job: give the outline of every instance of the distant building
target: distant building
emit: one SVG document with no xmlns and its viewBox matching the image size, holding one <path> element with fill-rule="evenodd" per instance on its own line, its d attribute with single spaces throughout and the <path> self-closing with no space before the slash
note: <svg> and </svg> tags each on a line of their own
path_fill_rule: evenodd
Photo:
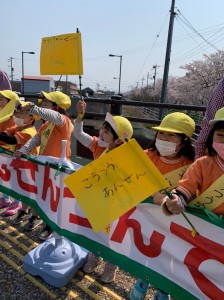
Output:
<svg viewBox="0 0 224 300">
<path fill-rule="evenodd" d="M 111 96 L 115 94 L 114 92 L 108 91 L 98 90 L 98 91 L 94 93 L 94 97 L 97 98 L 101 98 L 106 99 L 107 97 L 107 99 L 111 97 Z"/>
<path fill-rule="evenodd" d="M 24 76 L 24 94 L 33 94 L 41 92 L 39 91 L 51 92 L 55 90 L 55 83 L 53 77 L 35 76 Z"/>
<path fill-rule="evenodd" d="M 76 83 L 75 83 L 68 81 L 55 81 L 55 86 L 56 90 L 60 91 L 68 95 L 69 96 L 75 96 L 79 94 L 79 89 Z"/>
<path fill-rule="evenodd" d="M 69 81 L 55 81 L 53 77 L 37 76 L 24 76 L 24 94 L 35 94 L 41 92 L 41 91 L 50 92 L 57 90 L 62 92 L 68 95 L 69 96 L 75 96 L 79 95 L 79 90 L 77 84 Z M 22 88 L 21 87 L 21 81 L 13 81 L 11 82 L 12 86 L 12 90 L 17 92 L 21 92 Z"/>
<path fill-rule="evenodd" d="M 82 95 L 85 97 L 93 97 L 94 95 L 94 91 L 90 88 L 88 87 L 82 90 Z"/>
<path fill-rule="evenodd" d="M 55 90 L 55 85 L 53 77 L 35 76 L 24 76 L 23 81 L 24 79 L 24 94 L 35 94 L 41 92 L 41 91 L 50 92 Z M 11 81 L 13 91 L 22 92 L 22 88 L 21 81 L 13 81 L 12 83 Z"/>
</svg>

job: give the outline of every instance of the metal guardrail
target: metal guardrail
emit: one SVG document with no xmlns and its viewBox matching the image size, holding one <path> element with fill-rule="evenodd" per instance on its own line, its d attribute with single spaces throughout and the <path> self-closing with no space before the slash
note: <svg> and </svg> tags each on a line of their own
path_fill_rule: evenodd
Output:
<svg viewBox="0 0 224 300">
<path fill-rule="evenodd" d="M 134 101 L 126 99 L 119 100 L 115 99 L 89 98 L 83 98 L 87 104 L 87 110 L 85 114 L 84 130 L 91 135 L 96 135 L 101 125 L 97 127 L 95 125 L 96 122 L 90 120 L 97 120 L 100 125 L 103 122 L 107 111 L 114 115 L 122 115 L 130 120 L 131 123 L 138 127 L 138 124 L 147 129 L 140 130 L 140 134 L 135 134 L 136 131 L 134 127 L 134 136 L 141 146 L 144 148 L 149 144 L 149 138 L 146 133 L 149 132 L 151 125 L 158 125 L 161 121 L 160 117 L 162 112 L 164 116 L 171 112 L 178 111 L 186 113 L 194 119 L 196 124 L 196 130 L 192 140 L 196 140 L 198 134 L 201 128 L 200 125 L 201 121 L 206 110 L 206 106 L 186 105 L 163 103 L 150 102 Z M 77 156 L 82 158 L 91 159 L 92 155 L 89 149 L 88 149 L 72 139 L 72 145 L 73 152 L 71 157 L 73 161 L 76 161 Z M 75 118 L 77 113 L 76 110 L 76 104 L 80 98 L 75 97 L 71 97 L 71 107 L 66 111 L 71 118 Z M 26 101 L 33 101 L 38 105 L 37 99 L 41 97 L 39 93 L 37 94 L 29 94 L 19 95 L 20 97 L 24 97 Z M 86 125 L 86 123 L 92 124 L 90 126 Z M 90 122 L 87 122 L 88 118 Z"/>
<path fill-rule="evenodd" d="M 110 110 L 112 114 L 116 114 L 116 112 L 121 111 L 123 116 L 124 115 L 122 111 L 124 107 L 136 107 L 151 108 L 149 109 L 155 108 L 163 110 L 167 109 L 171 111 L 176 111 L 195 112 L 195 113 L 199 112 L 203 113 L 206 109 L 206 106 L 186 105 L 178 104 L 162 103 L 150 102 L 136 101 L 125 99 L 121 100 L 96 98 L 84 98 L 86 103 L 98 103 L 102 105 L 110 104 Z M 102 113 L 97 113 L 97 107 L 96 105 L 92 112 L 88 111 L 88 106 L 87 108 L 86 117 L 104 117 L 107 110 Z M 159 122 L 162 120 L 159 120 L 144 118 L 133 117 L 127 116 L 131 120 L 138 122 L 148 123 L 152 122 L 153 125 L 155 121 Z M 21 94 L 18 96 L 23 97 L 27 100 L 30 100 L 27 98 L 40 99 L 40 93 L 36 94 Z M 71 97 L 72 104 L 71 107 L 73 113 L 76 114 L 76 110 L 75 105 L 79 99 Z M 196 113 L 194 117 L 198 116 Z"/>
<path fill-rule="evenodd" d="M 203 118 L 203 114 L 206 110 L 206 106 L 184 105 L 165 103 L 146 102 L 126 100 L 103 99 L 93 98 L 87 98 L 84 100 L 88 103 L 86 104 L 91 103 L 110 104 L 110 112 L 113 114 L 117 114 L 118 111 L 124 116 L 128 118 L 132 122 L 137 122 L 151 124 L 158 124 L 162 121 L 158 118 L 161 110 L 163 110 L 163 114 L 164 116 L 169 113 L 175 111 L 185 112 L 191 116 L 195 120 L 196 124 L 196 129 L 199 130 L 200 126 L 201 119 Z M 85 117 L 91 117 L 104 118 L 105 114 L 103 113 L 91 112 L 87 110 Z M 136 113 L 136 108 L 130 114 L 130 107 L 134 108 L 138 107 L 142 109 L 142 117 L 135 116 L 133 117 L 133 113 Z M 124 109 L 129 107 L 129 113 Z"/>
</svg>

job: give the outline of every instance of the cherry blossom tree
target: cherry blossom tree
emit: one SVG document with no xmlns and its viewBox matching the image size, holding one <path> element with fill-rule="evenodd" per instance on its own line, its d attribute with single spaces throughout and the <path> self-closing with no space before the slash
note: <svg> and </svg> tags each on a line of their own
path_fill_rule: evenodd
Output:
<svg viewBox="0 0 224 300">
<path fill-rule="evenodd" d="M 203 55 L 203 60 L 197 60 L 187 64 L 180 66 L 180 68 L 186 71 L 186 75 L 182 77 L 177 77 L 169 76 L 168 81 L 166 97 L 166 102 L 176 104 L 206 105 L 209 98 L 214 87 L 224 75 L 224 51 L 218 51 L 214 53 L 209 55 Z M 151 86 L 132 90 L 127 97 L 140 101 L 155 102 L 159 102 L 161 93 L 162 83 L 162 79 L 156 80 L 155 89 Z"/>
</svg>

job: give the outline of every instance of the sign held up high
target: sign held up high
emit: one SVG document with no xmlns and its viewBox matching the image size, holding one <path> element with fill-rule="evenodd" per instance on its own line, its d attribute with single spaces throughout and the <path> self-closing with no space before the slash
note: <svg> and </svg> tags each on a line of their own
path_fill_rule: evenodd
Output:
<svg viewBox="0 0 224 300">
<path fill-rule="evenodd" d="M 76 33 L 72 33 L 42 38 L 40 57 L 40 75 L 83 75 L 83 65 L 82 52 L 81 33 L 80 32 Z"/>
</svg>

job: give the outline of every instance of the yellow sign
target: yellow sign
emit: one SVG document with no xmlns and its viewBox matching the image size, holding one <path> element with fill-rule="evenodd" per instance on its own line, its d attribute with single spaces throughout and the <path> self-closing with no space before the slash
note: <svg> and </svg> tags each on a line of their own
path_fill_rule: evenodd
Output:
<svg viewBox="0 0 224 300">
<path fill-rule="evenodd" d="M 102 230 L 109 224 L 138 204 L 152 194 L 170 186 L 136 141 L 133 139 L 128 142 L 116 148 L 80 169 L 71 175 L 65 178 L 64 181 L 80 205 L 95 232 Z"/>
<path fill-rule="evenodd" d="M 70 34 L 65 34 L 56 36 L 46 37 L 42 38 L 41 50 L 40 57 L 40 74 L 45 75 L 83 75 L 82 47 L 81 38 L 81 33 L 72 33 Z"/>
<path fill-rule="evenodd" d="M 5 107 L 0 110 L 0 123 L 1 123 L 7 120 L 14 114 L 15 106 L 16 101 L 12 100 L 10 100 L 6 105 Z"/>
<path fill-rule="evenodd" d="M 198 196 L 193 200 L 189 203 L 189 206 L 193 206 L 196 205 L 196 206 L 205 208 L 211 211 L 215 211 L 215 213 L 223 215 L 224 211 L 224 196 L 223 189 L 224 175 L 223 175 L 217 179 L 211 186 L 200 195 Z"/>
</svg>

